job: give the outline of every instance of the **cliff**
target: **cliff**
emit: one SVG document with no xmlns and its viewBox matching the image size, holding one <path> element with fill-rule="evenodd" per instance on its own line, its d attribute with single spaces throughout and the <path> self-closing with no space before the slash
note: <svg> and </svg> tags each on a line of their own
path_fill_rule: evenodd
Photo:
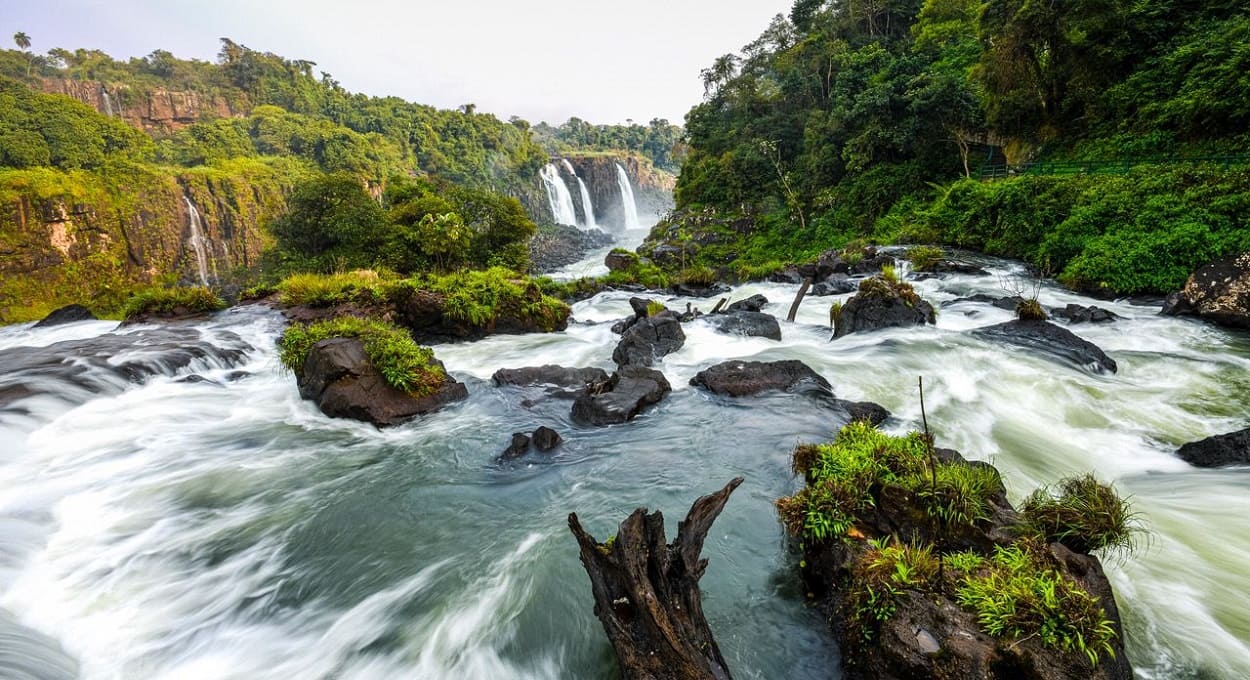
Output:
<svg viewBox="0 0 1250 680">
<path fill-rule="evenodd" d="M 66 95 L 90 106 L 103 115 L 117 118 L 154 136 L 165 136 L 203 119 L 246 116 L 251 107 L 246 100 L 233 102 L 219 95 L 202 94 L 194 91 L 172 91 L 160 87 L 142 90 L 126 85 L 110 85 L 97 81 L 83 81 L 60 78 L 42 78 L 39 83 L 45 93 Z"/>
<path fill-rule="evenodd" d="M 673 208 L 673 192 L 676 181 L 675 176 L 654 166 L 649 159 L 633 154 L 602 152 L 565 156 L 585 184 L 595 208 L 596 222 L 616 231 L 622 229 L 624 224 L 621 193 L 616 166 L 624 168 L 631 182 L 639 215 L 644 225 L 654 223 L 654 219 Z M 574 197 L 578 197 L 578 187 L 574 185 L 569 188 Z"/>
</svg>

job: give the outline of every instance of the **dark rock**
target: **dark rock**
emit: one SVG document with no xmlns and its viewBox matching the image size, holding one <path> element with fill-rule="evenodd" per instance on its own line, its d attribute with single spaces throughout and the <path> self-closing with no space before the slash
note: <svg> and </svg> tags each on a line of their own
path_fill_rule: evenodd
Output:
<svg viewBox="0 0 1250 680">
<path fill-rule="evenodd" d="M 544 386 L 550 388 L 549 393 L 571 397 L 591 384 L 602 382 L 608 379 L 608 375 L 604 370 L 597 368 L 568 368 L 555 365 L 546 365 L 538 367 L 510 368 L 499 369 L 491 378 L 495 386 L 510 386 L 525 387 Z"/>
<path fill-rule="evenodd" d="M 706 389 L 716 394 L 738 397 L 752 395 L 771 390 L 778 390 L 832 393 L 830 383 L 801 361 L 789 360 L 763 362 L 732 360 L 713 366 L 698 373 L 691 379 L 690 384 Z"/>
<path fill-rule="evenodd" d="M 973 330 L 973 335 L 1022 347 L 1040 352 L 1097 372 L 1116 373 L 1117 363 L 1095 345 L 1077 336 L 1067 329 L 1047 321 L 1016 320 Z"/>
<path fill-rule="evenodd" d="M 753 337 L 763 337 L 778 341 L 782 339 L 780 325 L 776 318 L 766 313 L 745 311 L 715 314 L 703 317 L 720 332 L 729 334 Z"/>
<path fill-rule="evenodd" d="M 861 260 L 851 265 L 849 273 L 853 275 L 862 275 L 879 273 L 887 266 L 895 266 L 895 260 L 892 256 L 881 253 L 866 256 Z"/>
<path fill-rule="evenodd" d="M 1196 315 L 1196 310 L 1192 304 L 1184 297 L 1183 293 L 1178 291 L 1170 294 L 1165 298 L 1161 309 L 1161 314 L 1167 316 L 1175 316 Z"/>
<path fill-rule="evenodd" d="M 844 275 L 836 274 L 825 280 L 817 283 L 810 288 L 807 295 L 811 296 L 820 297 L 850 293 L 857 291 L 857 284 Z"/>
<path fill-rule="evenodd" d="M 509 446 L 501 453 L 500 458 L 506 460 L 518 458 L 525 455 L 529 451 L 531 443 L 531 438 L 527 435 L 523 433 L 513 433 L 511 439 Z"/>
<path fill-rule="evenodd" d="M 942 307 L 961 303 L 972 302 L 991 305 L 997 308 L 1014 312 L 1019 304 L 1023 303 L 1025 299 L 1019 296 L 1006 296 L 998 297 L 980 293 L 942 303 Z"/>
<path fill-rule="evenodd" d="M 467 387 L 448 376 L 439 390 L 429 396 L 417 397 L 391 387 L 369 359 L 361 342 L 354 338 L 329 338 L 314 345 L 297 377 L 301 396 L 317 403 L 323 413 L 330 417 L 355 419 L 381 426 L 393 425 L 417 415 L 435 411 L 468 396 Z M 434 361 L 438 367 L 442 368 L 441 362 Z"/>
<path fill-rule="evenodd" d="M 225 376 L 225 380 L 228 382 L 236 382 L 251 376 L 251 373 L 247 371 L 237 370 L 236 371 L 232 371 Z"/>
<path fill-rule="evenodd" d="M 1219 467 L 1239 465 L 1250 465 L 1250 429 L 1245 429 L 1236 432 L 1214 436 L 1182 446 L 1177 453 L 1184 460 L 1197 467 Z"/>
<path fill-rule="evenodd" d="M 851 298 L 842 308 L 835 322 L 835 338 L 854 333 L 892 327 L 902 327 L 937 323 L 933 307 L 927 302 L 919 298 L 909 299 L 897 294 L 887 295 L 872 294 L 862 290 Z"/>
<path fill-rule="evenodd" d="M 891 415 L 886 408 L 873 402 L 856 402 L 840 399 L 834 399 L 836 406 L 846 411 L 851 421 L 866 421 L 876 426 L 888 420 Z"/>
<path fill-rule="evenodd" d="M 612 333 L 619 335 L 623 335 L 625 331 L 632 327 L 638 320 L 638 316 L 633 316 L 614 322 L 610 329 Z"/>
<path fill-rule="evenodd" d="M 88 309 L 82 305 L 72 304 L 57 309 L 50 313 L 43 319 L 34 325 L 34 328 L 44 328 L 59 325 L 84 321 L 97 320 L 97 317 Z"/>
<path fill-rule="evenodd" d="M 721 296 L 731 293 L 732 289 L 724 283 L 717 282 L 707 286 L 696 286 L 683 283 L 673 284 L 669 289 L 672 294 L 677 296 L 686 297 L 707 298 Z"/>
<path fill-rule="evenodd" d="M 671 245 L 666 244 L 655 247 L 651 250 L 649 254 L 650 259 L 658 265 L 662 267 L 671 266 L 680 266 L 680 264 L 694 254 L 693 245 L 686 249 L 681 248 Z"/>
<path fill-rule="evenodd" d="M 549 272 L 581 260 L 589 251 L 611 245 L 615 240 L 612 236 L 598 229 L 582 230 L 572 226 L 563 225 L 552 227 L 545 227 L 534 235 L 530 240 L 529 247 L 532 270 L 537 273 Z"/>
<path fill-rule="evenodd" d="M 604 263 L 610 271 L 616 272 L 629 270 L 638 263 L 638 256 L 632 253 L 612 251 L 606 256 Z"/>
<path fill-rule="evenodd" d="M 593 385 L 576 399 L 572 408 L 573 418 L 579 422 L 599 426 L 626 422 L 637 416 L 643 409 L 660 401 L 672 388 L 660 371 L 626 364 L 607 381 Z"/>
<path fill-rule="evenodd" d="M 622 338 L 613 353 L 613 360 L 620 366 L 634 365 L 639 366 L 650 366 L 664 356 L 678 350 L 684 345 L 685 335 L 681 328 L 680 320 L 674 313 L 667 311 L 654 316 L 640 319 L 623 333 Z"/>
<path fill-rule="evenodd" d="M 631 297 L 629 303 L 635 314 L 635 318 L 640 319 L 645 318 L 649 316 L 649 306 L 659 301 L 638 297 Z"/>
<path fill-rule="evenodd" d="M 797 268 L 791 267 L 774 272 L 767 277 L 768 281 L 776 283 L 791 284 L 797 285 L 802 284 L 804 277 Z"/>
<path fill-rule="evenodd" d="M 1118 316 L 1108 310 L 1094 306 L 1083 306 L 1076 304 L 1069 304 L 1062 308 L 1053 308 L 1049 311 L 1052 317 L 1064 319 L 1073 324 L 1080 323 L 1105 323 L 1117 320 Z"/>
<path fill-rule="evenodd" d="M 1176 300 L 1164 305 L 1164 313 L 1176 314 L 1192 313 L 1204 319 L 1220 325 L 1236 328 L 1250 329 L 1250 251 L 1237 255 L 1229 256 L 1205 265 L 1192 274 Z"/>
<path fill-rule="evenodd" d="M 940 260 L 925 271 L 930 273 L 941 274 L 957 274 L 977 276 L 987 276 L 991 273 L 978 266 L 968 263 L 961 262 L 953 260 Z"/>
<path fill-rule="evenodd" d="M 541 426 L 534 431 L 532 436 L 532 440 L 535 447 L 541 452 L 548 452 L 554 449 L 562 443 L 562 437 L 554 430 L 545 426 Z"/>
<path fill-rule="evenodd" d="M 826 250 L 817 258 L 809 275 L 816 280 L 824 280 L 836 274 L 847 275 L 851 270 L 851 265 L 844 260 L 839 250 Z"/>
<path fill-rule="evenodd" d="M 207 384 L 220 387 L 222 384 L 198 374 L 192 374 L 178 379 L 174 382 L 185 384 Z"/>
<path fill-rule="evenodd" d="M 751 312 L 759 312 L 770 302 L 767 298 L 760 294 L 755 294 L 745 299 L 730 303 L 724 311 L 729 312 L 746 311 Z"/>
</svg>

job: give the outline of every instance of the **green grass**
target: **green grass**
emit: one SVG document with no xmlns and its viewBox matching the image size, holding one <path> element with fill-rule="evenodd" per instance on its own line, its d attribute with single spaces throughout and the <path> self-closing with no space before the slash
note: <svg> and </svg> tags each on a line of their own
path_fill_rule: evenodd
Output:
<svg viewBox="0 0 1250 680">
<path fill-rule="evenodd" d="M 343 273 L 327 274 L 305 273 L 290 275 L 275 286 L 282 305 L 306 305 L 316 307 L 326 307 L 349 302 L 370 302 L 379 300 L 383 296 L 382 289 L 383 279 L 373 270 L 359 270 Z"/>
<path fill-rule="evenodd" d="M 544 294 L 541 286 L 532 279 L 504 268 L 495 267 L 487 270 L 467 270 L 445 275 L 428 275 L 414 278 L 403 283 L 441 295 L 445 298 L 444 314 L 449 318 L 477 327 L 486 327 L 509 315 L 530 323 L 545 331 L 553 331 L 566 321 L 571 310 L 565 303 Z"/>
<path fill-rule="evenodd" d="M 870 541 L 870 548 L 860 555 L 852 571 L 854 588 L 851 592 L 851 610 L 865 640 L 871 639 L 878 625 L 890 619 L 896 612 L 896 599 L 906 590 L 927 590 L 934 586 L 940 570 L 940 560 L 929 546 L 921 546 L 895 541 L 891 543 L 884 541 Z"/>
<path fill-rule="evenodd" d="M 226 302 L 208 287 L 199 286 L 176 288 L 151 288 L 140 291 L 126 301 L 123 314 L 125 319 L 131 320 L 147 314 L 204 313 L 218 311 L 226 307 Z"/>
<path fill-rule="evenodd" d="M 1022 518 L 1027 530 L 1049 542 L 1060 542 L 1079 552 L 1087 553 L 1094 550 L 1111 551 L 1132 551 L 1140 528 L 1127 500 L 1121 498 L 1112 487 L 1099 481 L 1091 475 L 1065 479 L 1058 484 L 1058 494 L 1050 488 L 1037 489 L 1022 505 Z"/>
<path fill-rule="evenodd" d="M 1025 299 L 1016 305 L 1015 312 L 1018 319 L 1024 321 L 1047 321 L 1048 315 L 1036 298 L 1031 299 Z"/>
<path fill-rule="evenodd" d="M 907 250 L 905 257 L 912 265 L 913 270 L 919 272 L 931 271 L 941 261 L 945 254 L 941 248 L 932 246 L 925 246 L 915 246 Z"/>
<path fill-rule="evenodd" d="M 370 360 L 390 386 L 418 397 L 427 396 L 437 391 L 447 379 L 445 372 L 433 362 L 433 351 L 417 344 L 405 330 L 380 321 L 350 317 L 339 317 L 305 326 L 299 325 L 288 327 L 280 341 L 280 358 L 283 364 L 292 371 L 301 371 L 313 346 L 322 340 L 339 337 L 360 339 Z"/>
<path fill-rule="evenodd" d="M 687 285 L 695 287 L 706 287 L 711 285 L 716 282 L 717 276 L 715 271 L 709 267 L 696 265 L 685 269 L 678 275 L 681 282 Z"/>
</svg>

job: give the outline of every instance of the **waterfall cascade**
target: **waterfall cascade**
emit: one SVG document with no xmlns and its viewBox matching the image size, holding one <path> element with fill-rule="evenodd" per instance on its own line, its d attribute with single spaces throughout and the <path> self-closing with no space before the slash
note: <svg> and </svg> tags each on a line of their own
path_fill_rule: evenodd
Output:
<svg viewBox="0 0 1250 680">
<path fill-rule="evenodd" d="M 563 225 L 577 226 L 576 213 L 571 195 L 554 164 L 549 163 L 540 170 L 540 175 L 545 187 L 554 222 Z"/>
<path fill-rule="evenodd" d="M 619 163 L 616 164 L 618 183 L 621 191 L 625 230 L 635 230 L 641 227 L 638 215 L 637 206 L 629 177 L 625 169 Z"/>
<path fill-rule="evenodd" d="M 105 112 L 108 117 L 114 117 L 114 109 L 112 103 L 111 97 L 108 91 L 102 87 L 101 90 L 103 103 L 105 108 Z"/>
<path fill-rule="evenodd" d="M 569 172 L 577 181 L 580 193 L 580 197 L 585 217 L 583 227 L 587 229 L 597 228 L 597 224 L 594 212 L 594 207 L 587 186 L 567 159 L 562 159 L 562 163 Z"/>
<path fill-rule="evenodd" d="M 208 277 L 208 267 L 209 259 L 207 249 L 207 243 L 203 233 L 202 219 L 198 210 L 189 196 L 183 195 L 184 201 L 187 208 L 190 231 L 188 242 L 195 254 L 197 273 L 201 284 L 207 286 L 209 282 Z"/>
</svg>

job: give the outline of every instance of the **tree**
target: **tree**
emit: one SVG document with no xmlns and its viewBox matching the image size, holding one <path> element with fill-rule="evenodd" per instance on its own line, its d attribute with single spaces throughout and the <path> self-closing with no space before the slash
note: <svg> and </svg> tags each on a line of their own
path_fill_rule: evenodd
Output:
<svg viewBox="0 0 1250 680">
<path fill-rule="evenodd" d="M 25 50 L 29 49 L 31 45 L 31 41 L 29 37 L 25 32 L 20 31 L 15 33 L 13 37 L 14 41 L 21 50 Z"/>
<path fill-rule="evenodd" d="M 312 260 L 319 269 L 327 270 L 337 267 L 366 267 L 372 265 L 387 235 L 385 215 L 379 204 L 368 194 L 359 178 L 347 173 L 333 173 L 316 177 L 298 186 L 289 204 L 289 212 L 274 222 L 271 227 L 280 248 Z"/>
</svg>

